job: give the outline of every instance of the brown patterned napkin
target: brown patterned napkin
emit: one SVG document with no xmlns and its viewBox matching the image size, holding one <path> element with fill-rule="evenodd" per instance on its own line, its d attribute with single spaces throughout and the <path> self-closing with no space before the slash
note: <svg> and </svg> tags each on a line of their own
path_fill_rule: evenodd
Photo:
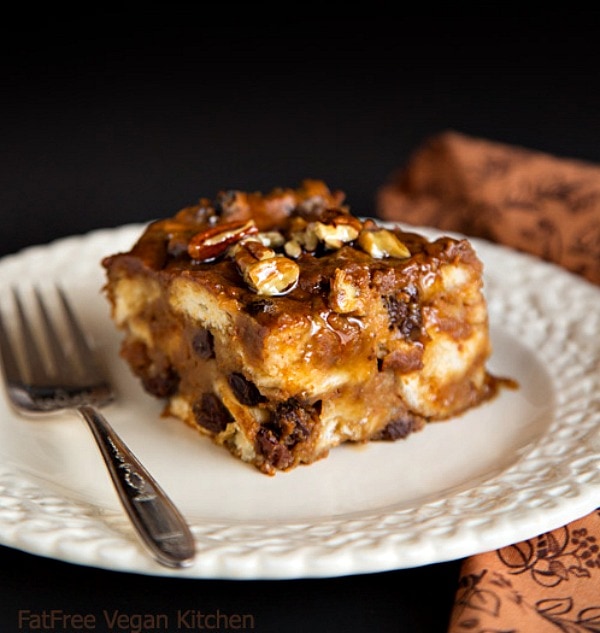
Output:
<svg viewBox="0 0 600 633">
<path fill-rule="evenodd" d="M 406 168 L 393 175 L 391 182 L 379 190 L 376 210 L 381 218 L 454 230 L 504 244 L 559 264 L 595 283 L 600 283 L 600 167 L 580 161 L 559 158 L 540 152 L 466 136 L 455 132 L 446 132 L 427 141 L 415 152 Z"/>
<path fill-rule="evenodd" d="M 594 283 L 600 284 L 600 167 L 580 161 L 558 158 L 547 154 L 449 131 L 431 138 L 414 153 L 407 166 L 396 173 L 378 192 L 377 213 L 382 219 L 436 227 L 498 242 L 558 264 Z M 472 556 L 463 561 L 454 607 L 450 617 L 449 633 L 600 633 L 600 509 L 563 527 L 498 550 Z"/>
<path fill-rule="evenodd" d="M 473 556 L 464 560 L 448 633 L 559 633 L 598 633 L 600 629 L 600 510 L 563 527 L 529 540 L 505 547 L 495 551 Z"/>
</svg>

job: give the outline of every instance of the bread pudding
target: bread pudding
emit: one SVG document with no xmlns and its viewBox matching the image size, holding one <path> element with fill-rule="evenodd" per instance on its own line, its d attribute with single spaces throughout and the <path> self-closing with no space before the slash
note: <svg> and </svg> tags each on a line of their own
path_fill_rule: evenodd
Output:
<svg viewBox="0 0 600 633">
<path fill-rule="evenodd" d="M 491 353 L 481 263 L 469 240 L 444 237 L 435 240 L 351 213 L 342 192 L 332 191 L 322 181 L 308 180 L 295 189 L 277 189 L 267 193 L 226 191 L 149 224 L 130 251 L 109 255 L 102 261 L 107 277 L 105 291 L 116 326 L 123 332 L 121 354 L 148 393 L 165 401 L 165 414 L 179 418 L 237 457 L 270 475 L 319 460 L 340 443 L 397 440 L 422 429 L 428 422 L 448 419 L 490 398 L 496 383 L 485 367 Z"/>
</svg>

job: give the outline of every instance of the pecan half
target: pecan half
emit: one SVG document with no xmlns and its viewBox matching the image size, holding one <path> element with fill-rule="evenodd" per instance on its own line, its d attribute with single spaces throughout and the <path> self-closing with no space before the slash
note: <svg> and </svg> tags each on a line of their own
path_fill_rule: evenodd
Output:
<svg viewBox="0 0 600 633">
<path fill-rule="evenodd" d="M 236 243 L 244 237 L 258 233 L 258 228 L 252 219 L 247 221 L 235 221 L 217 224 L 206 229 L 196 234 L 190 239 L 187 250 L 190 257 L 195 260 L 204 262 L 213 260 L 226 252 L 229 247 Z"/>
</svg>

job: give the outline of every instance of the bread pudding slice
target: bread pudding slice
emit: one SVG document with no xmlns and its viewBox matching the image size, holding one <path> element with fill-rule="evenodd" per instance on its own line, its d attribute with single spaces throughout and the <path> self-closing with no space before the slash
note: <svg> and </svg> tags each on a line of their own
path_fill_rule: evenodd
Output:
<svg viewBox="0 0 600 633">
<path fill-rule="evenodd" d="M 341 443 L 404 438 L 430 421 L 448 419 L 492 396 L 495 383 L 485 367 L 491 352 L 486 302 L 482 293 L 482 264 L 468 240 L 446 237 L 430 241 L 419 235 L 351 215 L 342 193 L 331 191 L 322 181 L 304 181 L 298 189 L 278 189 L 266 194 L 226 191 L 148 225 L 131 251 L 114 254 L 102 260 L 108 277 L 105 289 L 115 324 L 124 332 L 121 354 L 149 393 L 166 401 L 165 414 L 180 418 L 240 459 L 268 474 L 315 462 Z"/>
</svg>

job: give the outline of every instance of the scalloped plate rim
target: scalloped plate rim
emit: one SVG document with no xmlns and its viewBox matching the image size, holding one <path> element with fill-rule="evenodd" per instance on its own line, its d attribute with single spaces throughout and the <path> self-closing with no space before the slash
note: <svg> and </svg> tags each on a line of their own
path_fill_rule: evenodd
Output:
<svg viewBox="0 0 600 633">
<path fill-rule="evenodd" d="M 0 465 L 0 483 L 4 491 L 0 498 L 0 543 L 36 555 L 83 565 L 133 573 L 194 578 L 249 579 L 276 579 L 322 577 L 375 572 L 419 566 L 458 558 L 508 545 L 562 525 L 596 509 L 600 492 L 600 449 L 596 440 L 600 420 L 598 404 L 590 400 L 589 432 L 584 438 L 584 451 L 570 457 L 574 460 L 589 460 L 589 466 L 582 469 L 565 499 L 549 495 L 543 518 L 533 505 L 527 505 L 518 512 L 497 513 L 490 522 L 483 515 L 459 526 L 452 535 L 443 533 L 444 514 L 427 516 L 423 524 L 429 529 L 426 539 L 397 532 L 395 521 L 409 509 L 375 515 L 366 512 L 364 517 L 341 516 L 307 525 L 305 521 L 290 522 L 278 528 L 272 526 L 260 548 L 244 549 L 244 539 L 253 525 L 244 524 L 246 532 L 236 533 L 236 525 L 192 525 L 199 543 L 199 555 L 195 565 L 185 570 L 171 570 L 158 566 L 146 556 L 130 533 L 126 520 L 114 510 L 66 499 L 57 499 L 56 489 L 45 490 L 43 482 L 27 477 L 18 469 L 6 464 Z M 527 266 L 547 280 L 557 279 L 575 292 L 600 303 L 600 289 L 556 266 L 526 254 L 477 238 L 469 238 L 485 260 L 506 261 L 510 264 Z M 133 241 L 145 223 L 97 229 L 86 234 L 63 237 L 46 244 L 34 245 L 0 259 L 0 270 L 46 254 L 49 250 L 55 253 L 114 238 Z M 12 511 L 27 494 L 36 503 L 49 508 L 57 501 L 57 511 L 41 517 L 29 532 Z M 82 513 L 77 519 L 67 513 L 64 518 L 64 533 L 51 536 L 43 529 L 54 530 L 65 510 L 61 503 L 74 503 Z M 449 495 L 462 500 L 495 485 L 496 481 L 484 482 Z M 297 551 L 291 552 L 282 547 L 282 541 L 303 531 L 305 540 Z M 382 221 L 386 225 L 395 224 L 432 236 L 457 234 L 430 228 Z M 362 531 L 374 526 L 384 532 L 377 543 L 362 538 Z M 87 540 L 80 535 L 83 528 L 94 530 L 103 541 L 101 549 L 94 549 L 93 537 Z M 489 270 L 493 294 L 495 285 L 503 283 Z M 528 453 L 517 460 L 516 469 L 531 458 Z M 585 355 L 580 342 L 575 342 L 576 352 Z M 330 546 L 331 531 L 340 544 Z M 421 524 L 418 516 L 412 524 L 416 532 Z M 254 527 L 266 527 L 259 520 Z M 432 503 L 423 505 L 430 511 Z M 493 494 L 487 500 L 493 504 Z"/>
</svg>

